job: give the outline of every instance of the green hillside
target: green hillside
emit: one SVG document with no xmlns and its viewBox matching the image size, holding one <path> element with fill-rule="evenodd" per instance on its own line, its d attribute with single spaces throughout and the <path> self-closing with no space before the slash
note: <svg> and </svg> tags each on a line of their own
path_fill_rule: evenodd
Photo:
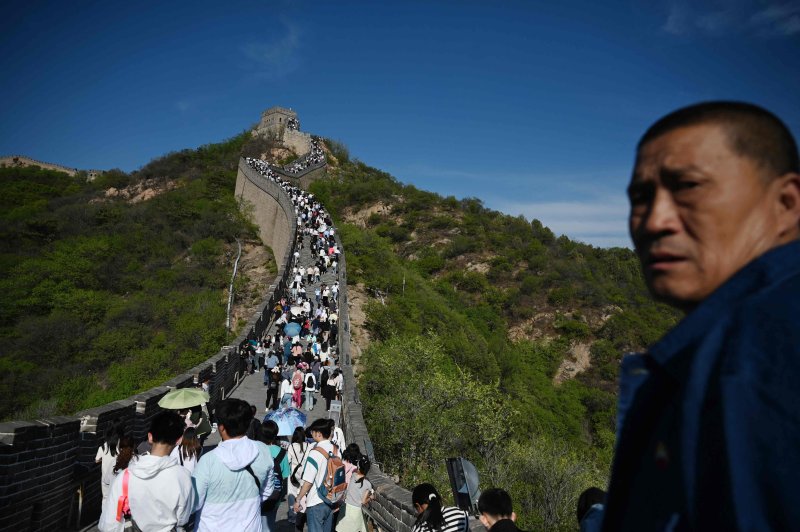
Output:
<svg viewBox="0 0 800 532">
<path fill-rule="evenodd" d="M 248 132 L 224 142 L 170 154 L 155 160 L 133 174 L 112 170 L 94 181 L 37 168 L 0 168 L 0 418 L 28 418 L 54 414 L 70 414 L 80 409 L 116 400 L 149 388 L 208 358 L 225 343 L 225 294 L 235 254 L 235 238 L 257 238 L 254 228 L 239 212 L 233 192 L 240 152 L 253 147 Z M 120 191 L 130 186 L 157 191 L 154 198 L 134 203 L 130 198 L 105 194 L 112 187 Z"/>
<path fill-rule="evenodd" d="M 618 364 L 623 352 L 645 348 L 677 321 L 678 315 L 648 298 L 635 255 L 628 249 L 600 249 L 556 236 L 538 221 L 528 221 L 484 208 L 479 199 L 444 197 L 401 184 L 390 175 L 348 158 L 345 150 L 338 149 L 340 166 L 325 180 L 312 183 L 312 189 L 337 219 L 346 254 L 349 285 L 374 296 L 366 307 L 366 326 L 373 341 L 360 361 L 364 368 L 359 383 L 370 433 L 384 469 L 398 476 L 406 487 L 425 480 L 447 486 L 444 457 L 462 455 L 475 462 L 488 484 L 511 488 L 515 501 L 521 501 L 525 529 L 573 529 L 575 501 L 581 490 L 592 485 L 605 486 L 614 440 Z M 575 375 L 557 378 L 559 367 L 570 362 L 577 345 L 588 352 L 589 366 Z"/>
</svg>

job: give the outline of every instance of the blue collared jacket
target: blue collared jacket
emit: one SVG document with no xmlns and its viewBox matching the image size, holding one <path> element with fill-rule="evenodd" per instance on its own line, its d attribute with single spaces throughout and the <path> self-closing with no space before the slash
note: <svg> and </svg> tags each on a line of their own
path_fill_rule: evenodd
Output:
<svg viewBox="0 0 800 532">
<path fill-rule="evenodd" d="M 699 530 L 791 530 L 800 527 L 800 320 L 800 241 L 774 249 L 747 265 L 713 293 L 645 354 L 623 362 L 619 416 L 621 420 L 603 526 L 604 531 Z"/>
</svg>

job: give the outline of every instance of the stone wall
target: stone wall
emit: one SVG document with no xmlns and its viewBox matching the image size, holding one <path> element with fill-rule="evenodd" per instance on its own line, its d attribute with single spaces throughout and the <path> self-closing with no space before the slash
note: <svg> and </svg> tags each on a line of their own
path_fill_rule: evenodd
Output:
<svg viewBox="0 0 800 532">
<path fill-rule="evenodd" d="M 57 171 L 66 173 L 71 176 L 73 176 L 78 172 L 78 168 L 69 168 L 61 165 L 39 161 L 22 155 L 13 155 L 9 156 L 0 157 L 0 167 L 15 167 L 38 166 L 44 169 Z"/>
<path fill-rule="evenodd" d="M 314 166 L 309 167 L 296 174 L 292 174 L 285 172 L 279 167 L 272 167 L 273 171 L 282 178 L 296 186 L 308 190 L 310 183 L 318 179 L 324 178 L 327 174 L 327 162 L 321 162 Z"/>
<path fill-rule="evenodd" d="M 307 133 L 306 133 L 295 130 L 284 129 L 282 139 L 283 144 L 299 156 L 301 156 L 311 151 L 311 136 Z"/>
<path fill-rule="evenodd" d="M 262 241 L 272 249 L 278 264 L 284 262 L 283 250 L 287 249 L 287 244 L 294 241 L 294 225 L 296 221 L 295 209 L 290 200 L 280 187 L 275 183 L 265 178 L 241 159 L 239 165 L 235 189 L 236 198 L 247 202 L 253 206 L 253 220 L 259 228 L 259 235 Z"/>
<path fill-rule="evenodd" d="M 290 261 L 294 251 L 296 220 L 290 199 L 277 185 L 249 172 L 242 172 L 242 160 L 240 167 L 241 186 L 250 197 L 257 198 L 257 209 L 273 213 L 271 217 L 261 217 L 262 222 L 281 226 L 271 230 L 273 250 L 278 258 L 278 275 L 266 294 L 266 298 L 231 346 L 225 346 L 216 355 L 158 387 L 124 399 L 80 412 L 72 416 L 0 423 L 0 530 L 78 530 L 98 520 L 101 507 L 100 466 L 93 461 L 106 427 L 116 419 L 124 420 L 137 441 L 145 438 L 151 420 L 160 410 L 157 403 L 169 389 L 191 386 L 208 378 L 212 403 L 226 398 L 244 375 L 245 365 L 236 348 L 246 339 L 258 338 L 264 333 L 277 297 L 286 288 Z"/>
</svg>

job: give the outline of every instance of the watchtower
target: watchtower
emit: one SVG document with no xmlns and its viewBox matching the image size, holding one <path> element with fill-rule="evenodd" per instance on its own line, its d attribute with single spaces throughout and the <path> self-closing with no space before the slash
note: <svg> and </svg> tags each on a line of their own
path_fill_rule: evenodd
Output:
<svg viewBox="0 0 800 532">
<path fill-rule="evenodd" d="M 271 133 L 277 138 L 283 138 L 283 134 L 286 129 L 295 130 L 299 129 L 299 122 L 297 118 L 297 113 L 293 110 L 277 106 L 268 109 L 262 113 L 260 122 L 257 128 L 259 133 L 266 134 Z"/>
</svg>

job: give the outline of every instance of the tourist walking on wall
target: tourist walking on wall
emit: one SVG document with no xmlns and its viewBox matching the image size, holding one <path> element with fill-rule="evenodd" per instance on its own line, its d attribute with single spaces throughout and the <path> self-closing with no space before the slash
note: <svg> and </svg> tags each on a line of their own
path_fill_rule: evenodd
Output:
<svg viewBox="0 0 800 532">
<path fill-rule="evenodd" d="M 268 383 L 266 403 L 266 410 L 274 410 L 278 408 L 279 402 L 279 396 L 281 385 L 281 375 L 279 367 L 276 366 L 269 371 L 269 375 L 270 375 Z"/>
<path fill-rule="evenodd" d="M 362 506 L 367 505 L 373 495 L 373 491 L 371 483 L 366 479 L 366 475 L 369 471 L 371 465 L 369 459 L 363 455 L 359 455 L 355 460 L 355 464 L 356 468 L 348 482 L 347 492 L 345 500 L 344 510 L 344 514 L 339 520 L 336 526 L 336 532 L 367 532 Z"/>
<path fill-rule="evenodd" d="M 119 440 L 124 434 L 124 426 L 121 420 L 115 419 L 105 429 L 103 444 L 98 449 L 95 459 L 96 463 L 101 464 L 101 488 L 104 504 L 108 495 L 109 489 L 108 481 L 112 479 L 112 471 L 115 464 L 119 446 Z"/>
<path fill-rule="evenodd" d="M 418 516 L 412 532 L 466 532 L 468 528 L 468 513 L 455 507 L 443 507 L 441 496 L 431 484 L 424 483 L 416 486 L 412 492 L 412 502 Z"/>
<path fill-rule="evenodd" d="M 116 476 L 111 486 L 98 526 L 100 532 L 122 532 L 125 528 L 125 518 L 118 510 L 119 498 L 126 493 L 130 512 L 130 518 L 141 531 L 177 530 L 184 526 L 193 513 L 194 494 L 190 472 L 179 465 L 178 460 L 170 455 L 175 446 L 179 443 L 185 428 L 184 420 L 174 411 L 163 411 L 154 417 L 147 437 L 152 446 L 149 454 L 133 459 L 126 470 Z"/>
<path fill-rule="evenodd" d="M 171 455 L 177 459 L 180 465 L 187 469 L 191 475 L 194 470 L 202 451 L 202 447 L 194 427 L 187 427 L 184 432 L 181 443 L 174 448 Z"/>
<path fill-rule="evenodd" d="M 306 442 L 305 430 L 301 427 L 297 427 L 292 435 L 292 439 L 288 454 L 290 474 L 288 488 L 288 518 L 289 522 L 295 524 L 299 514 L 295 511 L 294 505 L 298 498 L 299 491 L 302 484 L 302 474 L 305 463 L 306 454 L 310 447 Z M 302 525 L 298 528 L 302 529 Z"/>
<path fill-rule="evenodd" d="M 273 460 L 273 468 L 274 490 L 269 499 L 262 503 L 262 522 L 265 532 L 274 532 L 276 529 L 276 518 L 280 503 L 287 488 L 287 481 L 290 466 L 287 456 L 287 450 L 282 448 L 277 440 L 279 429 L 277 424 L 271 420 L 267 420 L 263 422 L 261 434 L 263 436 L 261 441 L 267 445 Z"/>
<path fill-rule="evenodd" d="M 314 395 L 316 384 L 316 380 L 310 368 L 306 366 L 305 371 L 304 381 L 305 389 L 305 402 L 306 410 L 309 411 L 313 410 L 314 402 Z"/>
<path fill-rule="evenodd" d="M 302 475 L 302 485 L 298 494 L 298 500 L 306 498 L 306 516 L 309 532 L 330 532 L 333 524 L 333 514 L 334 508 L 330 506 L 320 497 L 319 488 L 325 481 L 330 456 L 340 456 L 338 449 L 330 441 L 333 425 L 332 420 L 318 419 L 309 427 L 309 431 L 316 444 L 308 453 Z M 296 512 L 300 511 L 299 501 L 293 506 Z"/>
<path fill-rule="evenodd" d="M 261 502 L 269 497 L 273 490 L 273 459 L 267 446 L 263 442 L 249 440 L 245 435 L 252 418 L 250 405 L 239 399 L 228 399 L 221 402 L 216 411 L 218 431 L 222 440 L 216 448 L 202 456 L 192 476 L 197 494 L 196 532 L 216 532 L 222 530 L 253 532 L 262 532 Z"/>
<path fill-rule="evenodd" d="M 126 435 L 119 439 L 118 450 L 115 464 L 109 472 L 108 476 L 102 479 L 102 482 L 110 486 L 117 474 L 127 468 L 131 460 L 136 455 L 134 441 L 131 436 Z"/>
</svg>

